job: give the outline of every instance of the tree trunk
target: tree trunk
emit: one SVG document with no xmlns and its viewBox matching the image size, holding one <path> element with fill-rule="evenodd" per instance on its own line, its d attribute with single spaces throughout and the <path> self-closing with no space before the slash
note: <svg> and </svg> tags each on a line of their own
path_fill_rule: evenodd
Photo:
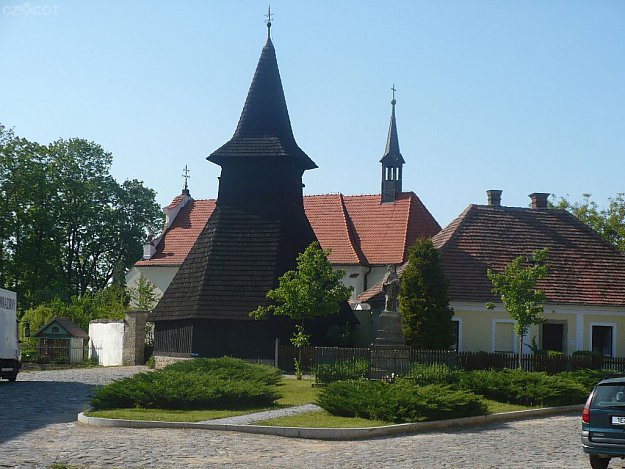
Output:
<svg viewBox="0 0 625 469">
<path fill-rule="evenodd" d="M 518 368 L 522 370 L 522 364 L 523 344 L 523 334 L 520 334 L 518 338 Z"/>
</svg>

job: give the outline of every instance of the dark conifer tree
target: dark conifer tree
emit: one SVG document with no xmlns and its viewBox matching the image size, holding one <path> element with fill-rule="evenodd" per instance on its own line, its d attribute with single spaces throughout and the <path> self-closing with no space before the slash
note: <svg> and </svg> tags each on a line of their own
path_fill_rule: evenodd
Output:
<svg viewBox="0 0 625 469">
<path fill-rule="evenodd" d="M 453 334 L 453 310 L 449 305 L 448 282 L 444 275 L 439 254 L 429 239 L 420 239 L 410 248 L 408 264 L 403 273 L 400 295 L 400 310 L 403 321 L 403 328 L 406 344 L 416 348 L 425 349 L 448 349 L 452 344 L 454 339 Z"/>
</svg>

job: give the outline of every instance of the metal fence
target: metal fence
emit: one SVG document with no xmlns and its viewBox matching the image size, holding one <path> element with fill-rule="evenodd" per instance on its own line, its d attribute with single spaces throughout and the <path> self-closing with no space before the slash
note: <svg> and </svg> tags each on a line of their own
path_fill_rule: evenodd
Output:
<svg viewBox="0 0 625 469">
<path fill-rule="evenodd" d="M 300 351 L 293 346 L 279 345 L 277 359 L 277 366 L 288 373 L 294 371 L 294 362 L 301 352 L 302 370 L 308 373 L 314 372 L 321 366 L 340 366 L 345 370 L 353 369 L 354 374 L 360 371 L 365 360 L 368 378 L 377 379 L 393 374 L 409 376 L 413 365 L 446 365 L 452 369 L 473 370 L 502 369 L 507 368 L 511 369 L 518 368 L 518 353 L 461 352 L 438 350 L 422 350 L 406 348 L 378 348 L 302 347 Z M 553 373 L 583 369 L 607 369 L 625 372 L 625 357 L 612 357 L 596 355 L 554 355 L 522 354 L 521 359 L 521 368 L 527 371 L 541 371 Z"/>
<path fill-rule="evenodd" d="M 37 344 L 33 345 L 22 346 L 22 364 L 45 365 L 79 365 L 88 363 L 89 359 L 89 349 L 88 345 L 79 347 L 61 346 L 57 345 L 53 346 Z"/>
</svg>

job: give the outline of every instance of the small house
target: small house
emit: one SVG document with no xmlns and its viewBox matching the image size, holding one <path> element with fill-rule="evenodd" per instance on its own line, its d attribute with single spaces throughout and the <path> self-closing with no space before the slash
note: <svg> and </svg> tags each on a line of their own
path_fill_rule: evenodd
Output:
<svg viewBox="0 0 625 469">
<path fill-rule="evenodd" d="M 84 360 L 84 340 L 88 338 L 88 334 L 85 332 L 69 318 L 64 318 L 54 317 L 42 328 L 35 335 L 39 340 L 39 352 L 41 357 L 53 362 L 80 363 Z"/>
</svg>

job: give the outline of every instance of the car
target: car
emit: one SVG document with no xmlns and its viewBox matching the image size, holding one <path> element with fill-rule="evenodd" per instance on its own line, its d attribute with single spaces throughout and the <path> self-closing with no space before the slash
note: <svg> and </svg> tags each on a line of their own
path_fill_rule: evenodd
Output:
<svg viewBox="0 0 625 469">
<path fill-rule="evenodd" d="M 595 387 L 588 398 L 582 413 L 582 433 L 581 437 L 583 449 L 589 456 L 590 464 L 593 469 L 607 469 L 611 458 L 619 457 L 625 460 L 625 377 L 601 380 Z"/>
</svg>

